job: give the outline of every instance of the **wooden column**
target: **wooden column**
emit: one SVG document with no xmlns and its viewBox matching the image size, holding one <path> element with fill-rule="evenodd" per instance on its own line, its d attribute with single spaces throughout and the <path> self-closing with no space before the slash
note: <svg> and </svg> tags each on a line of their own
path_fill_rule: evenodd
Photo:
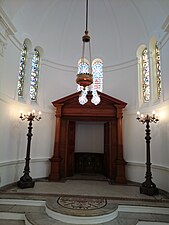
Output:
<svg viewBox="0 0 169 225">
<path fill-rule="evenodd" d="M 51 181 L 59 181 L 60 179 L 60 164 L 61 160 L 59 150 L 60 140 L 61 124 L 61 120 L 62 108 L 63 104 L 57 104 L 59 105 L 55 105 L 56 109 L 56 128 L 55 135 L 54 152 L 52 158 L 50 159 L 51 163 L 51 169 L 49 177 L 50 182 Z"/>
<path fill-rule="evenodd" d="M 116 105 L 117 109 L 117 132 L 118 138 L 117 136 L 118 141 L 117 146 L 117 159 L 116 163 L 117 167 L 117 172 L 115 182 L 118 183 L 126 183 L 125 170 L 125 166 L 126 162 L 124 160 L 123 156 L 123 152 L 122 135 L 122 119 L 123 117 L 122 108 L 124 108 L 118 105 L 117 107 Z"/>
</svg>

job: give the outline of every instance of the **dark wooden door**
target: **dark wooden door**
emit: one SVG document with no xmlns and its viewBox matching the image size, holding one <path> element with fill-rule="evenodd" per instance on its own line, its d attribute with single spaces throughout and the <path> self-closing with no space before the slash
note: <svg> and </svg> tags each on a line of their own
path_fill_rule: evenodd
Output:
<svg viewBox="0 0 169 225">
<path fill-rule="evenodd" d="M 109 122 L 106 122 L 104 125 L 104 175 L 107 177 L 109 177 L 109 170 L 110 172 L 109 163 L 109 154 L 110 142 L 109 127 Z"/>
<path fill-rule="evenodd" d="M 105 123 L 104 126 L 104 168 L 105 176 L 109 178 L 114 181 L 116 177 L 116 171 L 117 153 L 117 127 L 116 120 L 112 121 L 110 121 Z"/>
<path fill-rule="evenodd" d="M 100 153 L 93 153 L 81 152 L 79 153 L 75 153 L 75 171 L 76 173 L 87 174 L 103 174 L 103 158 L 104 154 Z"/>
<path fill-rule="evenodd" d="M 67 133 L 66 137 L 67 135 L 67 140 L 66 147 L 67 153 L 65 154 L 66 158 L 66 176 L 73 176 L 74 172 L 74 158 L 75 142 L 75 122 L 73 121 L 68 121 Z"/>
</svg>

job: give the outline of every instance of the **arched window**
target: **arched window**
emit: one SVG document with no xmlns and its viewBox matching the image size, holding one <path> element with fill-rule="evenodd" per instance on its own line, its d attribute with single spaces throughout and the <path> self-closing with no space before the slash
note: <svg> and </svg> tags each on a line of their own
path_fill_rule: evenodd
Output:
<svg viewBox="0 0 169 225">
<path fill-rule="evenodd" d="M 93 84 L 91 86 L 92 93 L 93 97 L 92 96 L 91 102 L 96 105 L 98 105 L 100 102 L 100 98 L 97 92 L 98 91 L 102 92 L 103 90 L 103 64 L 102 60 L 97 58 L 98 59 L 93 60 L 92 65 L 93 82 Z"/>
<path fill-rule="evenodd" d="M 161 67 L 160 52 L 158 43 L 156 37 L 152 37 L 150 40 L 149 46 L 150 50 L 150 60 L 151 78 L 151 84 L 153 88 L 152 87 L 151 93 L 151 97 L 154 103 L 160 100 L 162 88 L 161 77 Z"/>
<path fill-rule="evenodd" d="M 35 48 L 34 50 L 34 54 L 32 60 L 32 69 L 31 73 L 30 88 L 30 99 L 33 101 L 37 101 L 38 87 L 39 76 L 40 60 L 40 55 L 39 51 Z"/>
<path fill-rule="evenodd" d="M 161 95 L 161 65 L 160 56 L 160 52 L 158 47 L 158 43 L 156 41 L 155 50 L 155 56 L 156 72 L 156 81 L 157 95 L 157 99 L 160 99 Z"/>
<path fill-rule="evenodd" d="M 81 58 L 78 62 L 78 74 L 81 73 L 89 73 L 89 63 L 87 59 L 82 60 Z"/>
<path fill-rule="evenodd" d="M 79 85 L 77 86 L 77 90 L 82 92 L 79 98 L 79 103 L 83 105 L 87 103 L 88 101 L 87 97 L 86 97 L 89 90 L 93 92 L 92 93 L 93 97 L 92 96 L 91 102 L 96 105 L 99 104 L 100 100 L 100 98 L 97 93 L 97 91 L 103 92 L 103 63 L 101 59 L 95 59 L 94 61 L 93 59 L 92 65 L 93 83 L 92 85 L 86 87 L 84 91 L 83 89 L 84 88 Z M 90 69 L 89 63 L 86 59 L 82 61 L 81 58 L 78 63 L 78 74 L 81 73 L 89 73 L 89 67 Z"/>
<path fill-rule="evenodd" d="M 97 90 L 101 92 L 103 91 L 103 63 L 101 59 L 95 59 L 94 61 L 93 59 L 92 66 L 93 82 L 92 87 L 92 91 Z"/>
<path fill-rule="evenodd" d="M 89 63 L 87 59 L 80 59 L 78 62 L 78 74 L 83 73 L 89 73 Z M 88 101 L 87 96 L 86 98 L 87 94 L 87 93 L 89 89 L 89 87 L 86 87 L 85 91 L 84 89 L 83 91 L 83 87 L 78 84 L 77 87 L 77 91 L 81 91 L 81 95 L 79 97 L 79 103 L 82 105 L 86 104 Z"/>
<path fill-rule="evenodd" d="M 83 61 L 81 58 L 78 62 L 78 74 L 83 73 L 89 73 L 89 63 L 87 59 L 83 59 Z M 77 87 L 77 91 L 79 91 L 83 90 L 83 86 L 82 88 L 78 83 Z M 88 91 L 88 88 L 87 89 Z"/>
<path fill-rule="evenodd" d="M 17 88 L 17 92 L 19 97 L 23 97 L 24 90 L 24 86 L 25 72 L 26 66 L 27 50 L 27 46 L 25 42 L 24 41 L 23 46 L 21 52 L 20 62 L 19 69 L 18 81 Z"/>
<path fill-rule="evenodd" d="M 149 66 L 148 51 L 146 47 L 142 52 L 142 57 L 141 55 L 142 59 L 142 89 L 143 101 L 144 103 L 149 102 L 150 98 L 150 81 Z"/>
<path fill-rule="evenodd" d="M 161 68 L 160 51 L 158 45 L 157 39 L 153 36 L 150 40 L 149 45 L 149 53 L 148 55 L 148 50 L 146 46 L 142 45 L 138 48 L 137 52 L 138 64 L 139 84 L 138 89 L 139 87 L 139 99 L 140 105 L 143 103 L 151 102 L 155 102 L 160 99 L 162 90 L 161 77 Z"/>
<path fill-rule="evenodd" d="M 139 106 L 150 101 L 151 92 L 150 79 L 150 66 L 148 52 L 146 45 L 143 44 L 142 46 L 141 44 L 137 50 L 138 68 L 138 91 L 139 99 L 138 97 L 139 102 Z"/>
</svg>

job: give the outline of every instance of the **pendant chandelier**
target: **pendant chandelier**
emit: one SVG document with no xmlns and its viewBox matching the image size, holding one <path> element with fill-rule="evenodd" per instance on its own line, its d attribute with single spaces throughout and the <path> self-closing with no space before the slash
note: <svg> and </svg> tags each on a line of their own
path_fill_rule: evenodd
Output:
<svg viewBox="0 0 169 225">
<path fill-rule="evenodd" d="M 76 82 L 79 86 L 79 88 L 81 91 L 81 93 L 79 97 L 79 103 L 82 105 L 86 104 L 88 101 L 87 97 L 88 93 L 88 91 L 92 92 L 92 96 L 91 101 L 93 104 L 98 105 L 100 102 L 100 97 L 97 92 L 98 91 L 93 89 L 95 88 L 92 88 L 93 80 L 92 68 L 91 51 L 90 38 L 88 28 L 88 0 L 86 0 L 86 25 L 84 34 L 82 37 L 83 46 L 82 49 L 82 55 L 80 61 L 80 70 L 78 67 L 78 72 L 76 80 Z M 88 52 L 89 61 L 88 59 L 87 61 L 87 57 L 85 57 L 85 53 L 87 55 Z M 88 51 L 87 53 L 86 50 L 87 44 L 88 46 Z"/>
<path fill-rule="evenodd" d="M 85 88 L 93 83 L 93 78 L 91 64 L 91 53 L 90 38 L 88 30 L 88 0 L 86 0 L 86 27 L 85 31 L 84 36 L 82 36 L 83 45 L 82 49 L 82 53 L 81 60 L 82 65 L 84 65 L 86 61 L 85 56 L 85 48 L 88 43 L 89 61 L 89 70 L 88 72 L 84 71 L 80 71 L 77 75 L 76 82 L 78 84 L 85 89 Z"/>
</svg>

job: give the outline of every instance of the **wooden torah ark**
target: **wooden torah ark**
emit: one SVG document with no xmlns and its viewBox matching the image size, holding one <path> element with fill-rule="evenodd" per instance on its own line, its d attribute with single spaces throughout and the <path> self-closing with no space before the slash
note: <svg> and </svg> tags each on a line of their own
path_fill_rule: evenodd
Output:
<svg viewBox="0 0 169 225">
<path fill-rule="evenodd" d="M 49 181 L 58 181 L 67 177 L 74 175 L 75 169 L 75 136 L 76 122 L 79 121 L 100 121 L 104 122 L 104 151 L 103 170 L 103 174 L 114 183 L 119 183 L 123 184 L 126 183 L 125 171 L 125 167 L 126 163 L 123 157 L 122 129 L 122 124 L 123 110 L 127 104 L 124 102 L 108 95 L 104 93 L 98 92 L 102 101 L 97 105 L 92 104 L 91 101 L 92 95 L 90 91 L 87 96 L 88 101 L 85 105 L 81 105 L 78 100 L 80 93 L 81 92 L 77 92 L 72 94 L 58 100 L 52 102 L 52 103 L 56 109 L 56 124 L 55 139 L 53 155 L 51 159 L 51 167 L 49 177 Z"/>
</svg>

